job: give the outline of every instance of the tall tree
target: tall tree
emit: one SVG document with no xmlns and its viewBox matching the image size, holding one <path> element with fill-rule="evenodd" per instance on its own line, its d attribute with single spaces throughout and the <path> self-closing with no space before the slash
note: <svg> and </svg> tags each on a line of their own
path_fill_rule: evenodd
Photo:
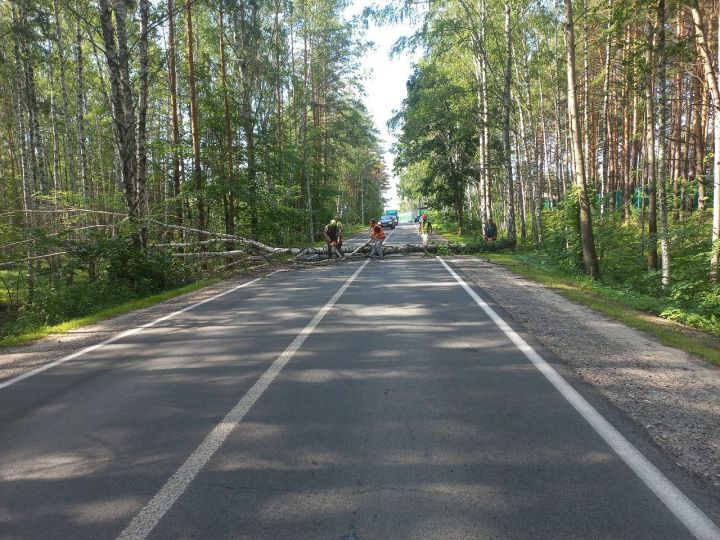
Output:
<svg viewBox="0 0 720 540">
<path fill-rule="evenodd" d="M 198 112 L 197 87 L 195 76 L 194 44 L 192 10 L 193 5 L 192 0 L 186 0 L 185 6 L 186 24 L 186 35 L 188 78 L 188 84 L 193 162 L 193 179 L 197 208 L 197 221 L 199 230 L 205 230 L 207 225 L 204 188 L 205 186 L 202 169 L 200 139 Z M 203 234 L 202 240 L 206 239 Z"/>
<path fill-rule="evenodd" d="M 667 289 L 670 285 L 670 265 L 668 219 L 668 208 L 666 191 L 668 172 L 667 150 L 668 146 L 668 119 L 669 115 L 667 93 L 666 23 L 667 24 L 665 0 L 658 0 L 657 13 L 658 35 L 658 76 L 659 86 L 658 97 L 660 112 L 658 133 L 659 137 L 658 146 L 658 196 L 660 208 L 660 236 L 662 271 L 662 285 Z"/>
<path fill-rule="evenodd" d="M 716 62 L 713 61 L 702 14 L 698 5 L 695 1 L 689 7 L 693 19 L 697 48 L 700 56 L 704 74 L 714 105 L 714 119 L 713 130 L 714 136 L 713 185 L 714 192 L 713 201 L 713 214 L 712 235 L 713 249 L 711 257 L 710 279 L 717 282 L 720 270 L 720 29 L 718 33 L 718 49 Z M 716 13 L 717 23 L 716 28 L 720 28 L 720 13 Z"/>
<path fill-rule="evenodd" d="M 586 273 L 594 278 L 599 277 L 599 267 L 595 247 L 591 213 L 586 181 L 584 162 L 576 95 L 575 54 L 574 24 L 573 19 L 572 0 L 564 0 L 565 16 L 564 25 L 566 46 L 568 111 L 573 152 L 572 150 L 573 171 L 576 186 L 578 190 L 580 227 L 583 263 Z"/>
<path fill-rule="evenodd" d="M 510 138 L 511 130 L 510 124 L 511 106 L 512 63 L 513 59 L 511 15 L 510 2 L 505 2 L 504 15 L 504 29 L 506 49 L 506 55 L 504 75 L 503 100 L 503 134 L 506 181 L 505 188 L 506 192 L 507 224 L 507 233 L 510 243 L 513 247 L 517 241 L 515 222 L 515 205 L 514 180 L 512 166 L 512 150 Z"/>
<path fill-rule="evenodd" d="M 179 147 L 180 141 L 180 135 L 177 90 L 176 47 L 174 17 L 175 19 L 175 11 L 174 0 L 167 0 L 167 7 L 168 29 L 168 61 L 170 104 L 171 128 L 171 149 L 173 190 L 173 195 L 175 198 L 175 224 L 181 226 L 183 222 L 183 206 L 180 198 L 181 184 Z M 180 232 L 180 237 L 182 240 L 182 232 Z"/>
<path fill-rule="evenodd" d="M 138 184 L 137 167 L 137 153 L 136 108 L 133 95 L 130 74 L 126 23 L 127 19 L 126 5 L 123 0 L 115 0 L 112 9 L 108 0 L 98 0 L 98 4 L 103 36 L 105 55 L 108 67 L 111 90 L 111 101 L 113 113 L 113 119 L 116 129 L 116 143 L 121 165 L 121 175 L 128 216 L 133 220 L 142 217 L 143 207 L 140 201 L 141 188 Z M 137 246 L 141 246 L 141 239 L 138 235 L 135 240 Z"/>
</svg>

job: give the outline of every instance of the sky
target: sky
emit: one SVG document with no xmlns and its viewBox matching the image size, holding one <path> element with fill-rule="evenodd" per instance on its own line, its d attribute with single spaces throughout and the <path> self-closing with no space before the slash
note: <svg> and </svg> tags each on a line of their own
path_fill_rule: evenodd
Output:
<svg viewBox="0 0 720 540">
<path fill-rule="evenodd" d="M 403 53 L 390 59 L 390 51 L 398 37 L 411 34 L 413 28 L 407 23 L 379 27 L 371 23 L 365 35 L 366 39 L 375 43 L 374 49 L 362 57 L 361 65 L 367 76 L 364 84 L 366 92 L 363 101 L 374 120 L 375 125 L 379 132 L 385 148 L 384 158 L 386 170 L 391 178 L 389 190 L 384 194 L 387 200 L 387 208 L 398 208 L 399 202 L 396 191 L 397 179 L 393 176 L 392 169 L 393 155 L 389 152 L 395 139 L 388 130 L 387 122 L 400 107 L 406 95 L 406 83 L 412 71 L 412 63 L 418 56 Z M 363 8 L 373 4 L 366 0 L 355 0 L 345 12 L 348 17 L 361 13 Z"/>
</svg>

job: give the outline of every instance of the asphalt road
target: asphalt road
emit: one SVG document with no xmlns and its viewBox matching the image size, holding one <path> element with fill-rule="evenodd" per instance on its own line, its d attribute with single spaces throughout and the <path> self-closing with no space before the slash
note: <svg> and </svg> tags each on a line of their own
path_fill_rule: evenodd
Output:
<svg viewBox="0 0 720 540">
<path fill-rule="evenodd" d="M 350 538 L 633 538 L 720 538 L 713 499 L 641 438 L 618 413 L 566 373 L 560 383 L 533 355 L 545 354 L 530 336 L 518 336 L 481 297 L 473 298 L 437 258 L 400 257 L 379 261 L 341 263 L 331 268 L 274 274 L 126 337 L 0 389 L 0 538 Z M 696 504 L 689 503 L 673 486 L 678 485 Z"/>
<path fill-rule="evenodd" d="M 407 223 L 401 223 L 394 229 L 385 228 L 386 240 L 385 245 L 397 244 L 401 245 L 408 244 L 416 244 L 421 242 L 421 238 L 417 233 L 417 224 Z M 368 226 L 368 230 L 344 242 L 349 246 L 358 245 L 367 241 L 370 235 Z"/>
</svg>

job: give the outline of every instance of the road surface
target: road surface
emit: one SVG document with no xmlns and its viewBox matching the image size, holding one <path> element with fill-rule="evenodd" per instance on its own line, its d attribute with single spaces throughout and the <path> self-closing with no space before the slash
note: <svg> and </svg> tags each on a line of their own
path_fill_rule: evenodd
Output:
<svg viewBox="0 0 720 540">
<path fill-rule="evenodd" d="M 716 502 L 703 488 L 677 470 L 614 409 L 554 363 L 530 336 L 520 336 L 486 297 L 438 258 L 405 256 L 379 261 L 344 262 L 330 268 L 275 273 L 161 321 L 23 379 L 0 380 L 0 538 L 9 538 L 377 538 L 720 538 Z M 389 235 L 401 239 L 415 233 L 405 225 Z"/>
<path fill-rule="evenodd" d="M 401 223 L 394 229 L 385 228 L 386 240 L 384 245 L 394 245 L 417 244 L 421 243 L 421 239 L 417 232 L 417 224 L 405 223 Z M 349 248 L 354 248 L 368 240 L 370 235 L 368 226 L 368 230 L 345 241 L 345 245 Z"/>
</svg>

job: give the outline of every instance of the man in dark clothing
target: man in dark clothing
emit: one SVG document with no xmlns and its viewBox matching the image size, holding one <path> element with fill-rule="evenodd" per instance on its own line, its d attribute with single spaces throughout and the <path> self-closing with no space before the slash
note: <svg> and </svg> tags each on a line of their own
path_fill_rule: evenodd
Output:
<svg viewBox="0 0 720 540">
<path fill-rule="evenodd" d="M 341 241 L 341 230 L 338 222 L 333 218 L 325 228 L 324 233 L 327 245 L 328 258 L 333 258 L 333 252 L 337 253 L 338 258 L 344 258 L 344 256 L 339 245 Z"/>
<path fill-rule="evenodd" d="M 485 228 L 485 237 L 488 242 L 495 242 L 497 235 L 497 228 L 492 218 L 489 218 L 487 224 Z"/>
</svg>

